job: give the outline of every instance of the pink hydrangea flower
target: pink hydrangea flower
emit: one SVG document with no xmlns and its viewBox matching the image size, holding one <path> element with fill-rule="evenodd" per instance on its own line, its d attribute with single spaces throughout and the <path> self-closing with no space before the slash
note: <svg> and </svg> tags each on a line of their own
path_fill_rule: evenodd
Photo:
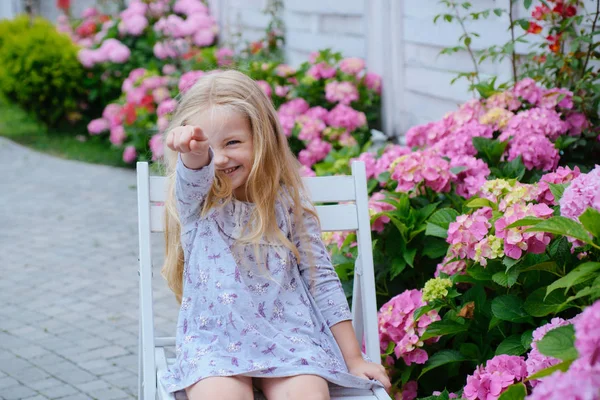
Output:
<svg viewBox="0 0 600 400">
<path fill-rule="evenodd" d="M 416 381 L 408 381 L 404 386 L 403 384 L 401 391 L 395 395 L 394 400 L 413 400 L 417 398 L 418 384 Z"/>
<path fill-rule="evenodd" d="M 575 344 L 580 357 L 580 361 L 590 365 L 600 366 L 600 300 L 597 300 L 595 303 L 585 309 L 579 316 L 574 319 L 575 337 L 576 337 Z M 598 393 L 600 395 L 600 389 Z"/>
<path fill-rule="evenodd" d="M 88 7 L 82 12 L 81 17 L 85 19 L 91 18 L 96 16 L 99 15 L 99 11 L 94 7 Z"/>
<path fill-rule="evenodd" d="M 533 331 L 533 340 L 531 344 L 532 349 L 528 354 L 526 362 L 527 372 L 529 376 L 534 374 L 541 370 L 552 366 L 558 364 L 561 360 L 541 354 L 537 348 L 537 342 L 543 338 L 546 333 L 556 328 L 570 324 L 570 322 L 561 318 L 555 317 L 548 323 L 540 327 Z M 531 380 L 530 383 L 533 387 L 537 385 L 540 380 Z"/>
<path fill-rule="evenodd" d="M 441 272 L 449 276 L 452 276 L 456 274 L 463 274 L 466 270 L 466 262 L 463 260 L 451 261 L 454 257 L 450 252 L 439 265 L 437 265 L 435 274 L 434 275 L 436 278 L 440 276 Z"/>
<path fill-rule="evenodd" d="M 427 304 L 422 298 L 422 293 L 418 290 L 407 290 L 402 293 L 394 297 L 382 306 L 378 314 L 381 350 L 385 352 L 390 342 L 396 343 L 394 353 L 398 359 L 403 358 L 406 364 L 410 365 L 414 362 L 418 364 L 422 364 L 426 362 L 428 358 L 427 354 L 421 347 L 425 344 L 420 338 L 432 322 L 441 320 L 436 310 L 433 310 L 420 317 L 418 321 L 415 321 L 413 315 L 415 310 Z"/>
<path fill-rule="evenodd" d="M 543 89 L 539 88 L 534 80 L 530 78 L 525 78 L 515 84 L 513 91 L 516 96 L 521 98 L 533 105 L 537 105 L 541 99 L 543 94 Z"/>
<path fill-rule="evenodd" d="M 357 101 L 359 97 L 357 88 L 350 82 L 345 81 L 343 82 L 334 81 L 326 84 L 325 90 L 325 96 L 326 100 L 332 103 L 337 103 L 349 105 L 352 102 Z"/>
<path fill-rule="evenodd" d="M 487 111 L 484 107 L 482 103 L 477 99 L 471 99 L 460 106 L 458 110 L 450 113 L 444 119 L 450 119 L 455 127 L 460 127 L 470 122 L 478 122 L 481 116 Z"/>
<path fill-rule="evenodd" d="M 378 177 L 382 173 L 388 171 L 393 162 L 402 156 L 409 154 L 412 152 L 410 148 L 404 146 L 391 144 L 387 146 L 384 150 L 382 154 L 376 161 L 375 167 L 373 171 L 373 177 Z"/>
<path fill-rule="evenodd" d="M 131 145 L 125 148 L 123 154 L 123 160 L 124 162 L 129 164 L 135 161 L 137 157 L 137 152 L 135 147 Z"/>
<path fill-rule="evenodd" d="M 269 83 L 263 80 L 258 80 L 256 82 L 263 92 L 267 97 L 271 97 L 272 91 L 271 87 Z"/>
<path fill-rule="evenodd" d="M 181 93 L 184 93 L 192 87 L 205 73 L 199 70 L 197 71 L 190 71 L 183 74 L 180 78 L 178 85 L 178 87 Z"/>
<path fill-rule="evenodd" d="M 224 47 L 218 49 L 215 53 L 216 59 L 217 57 L 217 62 L 219 66 L 223 66 L 230 65 L 233 61 L 234 52 L 231 49 Z"/>
<path fill-rule="evenodd" d="M 165 87 L 160 87 L 158 88 L 157 88 L 152 91 L 152 95 L 155 103 L 159 104 L 170 97 L 170 91 Z"/>
<path fill-rule="evenodd" d="M 87 127 L 88 131 L 91 135 L 97 135 L 109 130 L 110 126 L 108 119 L 102 118 L 91 120 Z"/>
<path fill-rule="evenodd" d="M 128 34 L 134 36 L 140 36 L 148 26 L 148 22 L 147 18 L 143 15 L 135 14 L 122 19 L 118 26 L 119 32 L 121 35 Z"/>
<path fill-rule="evenodd" d="M 285 97 L 288 93 L 290 91 L 290 87 L 288 86 L 275 85 L 275 94 L 280 97 Z"/>
<path fill-rule="evenodd" d="M 506 388 L 516 382 L 522 381 L 527 375 L 526 366 L 523 357 L 504 355 L 499 355 L 487 361 L 485 368 L 480 366 L 475 370 L 474 374 L 467 377 L 467 383 L 464 389 L 463 395 L 469 400 L 496 400 Z"/>
<path fill-rule="evenodd" d="M 345 58 L 340 62 L 339 66 L 341 71 L 347 74 L 352 75 L 356 75 L 360 73 L 365 67 L 365 61 L 360 58 Z"/>
<path fill-rule="evenodd" d="M 322 121 L 326 121 L 327 119 L 328 114 L 328 110 L 323 107 L 319 106 L 314 106 L 307 110 L 304 114 L 304 115 L 309 117 L 311 118 L 318 119 Z"/>
<path fill-rule="evenodd" d="M 374 154 L 370 152 L 364 152 L 357 158 L 355 160 L 364 162 L 366 171 L 367 179 L 375 178 L 377 177 L 376 172 L 376 163 L 377 161 Z"/>
<path fill-rule="evenodd" d="M 476 137 L 492 138 L 493 134 L 492 128 L 490 126 L 482 124 L 477 121 L 470 121 L 459 127 L 453 132 L 437 141 L 432 148 L 441 155 L 451 158 L 462 156 L 474 156 L 478 153 L 473 144 L 473 138 Z"/>
<path fill-rule="evenodd" d="M 488 207 L 484 207 L 477 210 L 472 214 L 468 214 L 457 216 L 456 221 L 449 223 L 448 235 L 446 241 L 450 244 L 449 253 L 454 257 L 461 259 L 473 259 L 475 255 L 475 247 L 488 233 L 491 226 L 490 221 L 492 214 L 492 209 Z"/>
<path fill-rule="evenodd" d="M 545 219 L 551 217 L 554 211 L 545 204 L 538 204 L 534 205 L 530 204 L 516 203 L 506 209 L 504 215 L 495 222 L 496 236 L 504 240 L 504 251 L 506 256 L 515 259 L 519 259 L 524 251 L 536 254 L 540 254 L 544 252 L 552 237 L 550 234 L 543 232 L 524 232 L 528 227 L 516 227 L 507 229 L 507 226 L 527 216 L 532 216 Z"/>
<path fill-rule="evenodd" d="M 396 190 L 406 192 L 413 190 L 417 185 L 421 183 L 439 193 L 449 191 L 452 175 L 449 169 L 449 162 L 440 156 L 422 151 L 419 151 L 408 154 L 397 159 L 391 178 L 398 182 Z"/>
<path fill-rule="evenodd" d="M 320 139 L 316 139 L 309 143 L 306 149 L 300 151 L 298 158 L 301 164 L 310 167 L 317 162 L 322 160 L 328 155 L 332 148 L 331 144 Z"/>
<path fill-rule="evenodd" d="M 207 7 L 203 4 L 201 0 L 177 0 L 173 7 L 174 11 L 181 14 L 190 15 L 197 13 L 205 14 L 209 13 Z"/>
<path fill-rule="evenodd" d="M 393 205 L 388 203 L 384 201 L 386 197 L 384 193 L 380 192 L 375 192 L 371 197 L 369 201 L 369 210 L 371 215 L 386 211 L 391 211 L 395 209 Z M 387 223 L 390 222 L 390 218 L 384 215 L 382 215 L 372 222 L 372 230 L 377 232 L 382 233 Z"/>
<path fill-rule="evenodd" d="M 297 116 L 304 113 L 309 109 L 309 105 L 307 101 L 302 98 L 296 98 L 290 101 L 283 104 L 279 107 L 278 112 L 281 115 L 286 115 Z"/>
<path fill-rule="evenodd" d="M 538 186 L 540 193 L 538 198 L 538 202 L 542 202 L 551 206 L 556 205 L 555 199 L 549 187 L 548 183 L 559 184 L 568 183 L 580 175 L 580 169 L 576 166 L 572 171 L 568 166 L 566 167 L 559 166 L 556 171 L 545 174 L 540 179 Z"/>
<path fill-rule="evenodd" d="M 551 140 L 554 140 L 567 132 L 569 125 L 563 121 L 558 113 L 552 109 L 534 108 L 519 113 L 512 118 L 508 123 L 505 131 L 500 136 L 498 140 L 505 141 L 512 137 L 517 138 L 523 136 L 527 136 L 535 134 L 544 136 Z"/>
<path fill-rule="evenodd" d="M 300 124 L 300 131 L 298 135 L 298 138 L 305 141 L 308 141 L 320 138 L 323 131 L 326 127 L 325 123 L 319 119 L 311 118 L 305 114 L 296 118 L 296 123 Z"/>
<path fill-rule="evenodd" d="M 557 106 L 564 109 L 573 109 L 573 93 L 567 89 L 561 88 L 551 88 L 553 89 L 543 90 L 542 96 L 539 102 L 539 106 L 541 107 L 553 109 Z"/>
<path fill-rule="evenodd" d="M 162 73 L 165 75 L 170 75 L 176 72 L 177 71 L 177 67 L 175 65 L 171 64 L 165 64 L 162 69 Z"/>
<path fill-rule="evenodd" d="M 509 90 L 499 93 L 495 94 L 491 96 L 485 100 L 485 106 L 489 109 L 497 108 L 504 109 L 511 111 L 518 110 L 521 106 L 521 101 L 519 101 L 518 97 L 513 90 Z"/>
<path fill-rule="evenodd" d="M 327 116 L 327 121 L 324 121 L 330 126 L 338 128 L 346 128 L 350 132 L 351 132 L 367 124 L 367 122 L 365 114 L 354 109 L 349 106 L 342 104 L 338 104 L 331 110 Z"/>
<path fill-rule="evenodd" d="M 175 111 L 175 110 L 177 106 L 177 101 L 169 98 L 160 103 L 157 108 L 157 113 L 158 117 L 162 117 Z"/>
<path fill-rule="evenodd" d="M 533 134 L 526 136 L 519 136 L 510 141 L 508 152 L 508 160 L 511 161 L 521 155 L 523 163 L 527 169 L 538 169 L 544 171 L 550 171 L 555 169 L 558 164 L 560 156 L 558 151 L 554 145 L 547 137 L 537 134 Z"/>
<path fill-rule="evenodd" d="M 316 173 L 310 168 L 304 165 L 302 165 L 300 169 L 300 175 L 303 177 L 312 177 L 316 176 Z"/>
<path fill-rule="evenodd" d="M 479 193 L 480 190 L 485 183 L 490 173 L 490 171 L 486 163 L 482 160 L 469 156 L 458 156 L 450 159 L 450 168 L 465 168 L 464 170 L 455 174 L 452 180 L 456 185 L 456 193 L 465 198 L 469 198 Z"/>
<path fill-rule="evenodd" d="M 113 145 L 118 146 L 122 145 L 126 137 L 125 128 L 121 125 L 117 125 L 110 128 L 110 133 L 109 140 Z"/>
<path fill-rule="evenodd" d="M 162 136 L 160 133 L 153 135 L 149 141 L 149 147 L 152 153 L 152 160 L 155 161 L 163 157 L 164 153 L 164 145 L 163 143 Z"/>
<path fill-rule="evenodd" d="M 593 170 L 586 174 L 582 174 L 574 178 L 569 186 L 565 190 L 559 203 L 560 205 L 561 215 L 576 220 L 588 207 L 592 207 L 600 211 L 600 166 L 597 164 Z"/>
<path fill-rule="evenodd" d="M 549 376 L 542 378 L 539 383 L 534 388 L 531 394 L 525 399 L 530 400 L 563 400 L 567 399 L 584 400 L 600 400 L 600 364 L 592 365 L 578 361 L 573 363 L 567 372 L 558 371 Z"/>
<path fill-rule="evenodd" d="M 565 122 L 568 126 L 569 134 L 571 136 L 578 136 L 582 133 L 584 129 L 589 128 L 590 124 L 586 117 L 583 113 L 573 112 L 566 116 Z"/>
<path fill-rule="evenodd" d="M 324 62 L 321 62 L 312 66 L 307 72 L 307 74 L 317 80 L 322 79 L 328 79 L 334 77 L 337 71 L 336 68 L 331 66 Z"/>
<path fill-rule="evenodd" d="M 166 117 L 162 116 L 164 117 L 159 117 L 157 121 L 157 127 L 159 131 L 160 132 L 164 132 L 167 128 L 169 124 L 169 120 Z"/>
<path fill-rule="evenodd" d="M 109 122 L 109 126 L 111 127 L 122 124 L 122 106 L 116 103 L 112 103 L 107 105 L 103 111 L 102 117 Z"/>
<path fill-rule="evenodd" d="M 292 75 L 295 74 L 296 70 L 290 66 L 286 64 L 279 64 L 275 69 L 276 74 L 281 77 L 287 77 Z"/>
<path fill-rule="evenodd" d="M 452 118 L 448 118 L 446 117 L 439 121 L 416 126 L 409 129 L 406 133 L 406 142 L 408 146 L 412 147 L 416 146 L 420 147 L 425 146 L 431 146 L 449 135 L 454 127 L 454 122 Z"/>
<path fill-rule="evenodd" d="M 378 74 L 370 72 L 366 72 L 364 79 L 365 81 L 365 85 L 370 89 L 375 91 L 376 93 L 381 94 L 382 87 L 381 78 Z"/>
</svg>

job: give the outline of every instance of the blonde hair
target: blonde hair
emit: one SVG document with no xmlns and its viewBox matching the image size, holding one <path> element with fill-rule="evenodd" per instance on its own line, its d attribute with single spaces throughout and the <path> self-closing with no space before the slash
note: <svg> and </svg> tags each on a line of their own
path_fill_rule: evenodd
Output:
<svg viewBox="0 0 600 400">
<path fill-rule="evenodd" d="M 255 205 L 248 231 L 241 240 L 258 245 L 259 239 L 264 238 L 280 243 L 292 251 L 296 258 L 300 259 L 299 250 L 280 230 L 275 212 L 277 201 L 286 202 L 285 211 L 290 212 L 295 216 L 295 229 L 303 229 L 302 215 L 306 211 L 317 217 L 314 209 L 304 200 L 304 189 L 299 172 L 300 165 L 290 149 L 287 140 L 280 125 L 277 114 L 271 102 L 256 83 L 241 72 L 231 70 L 206 74 L 181 97 L 170 125 L 165 133 L 178 126 L 184 125 L 195 115 L 205 110 L 217 107 L 236 112 L 248 119 L 251 128 L 254 152 L 253 162 L 246 186 L 248 197 Z M 175 204 L 174 184 L 177 153 L 165 147 L 164 161 L 169 182 L 168 196 L 165 205 L 166 222 L 165 226 L 166 252 L 165 261 L 161 272 L 179 302 L 181 302 L 183 287 L 184 255 L 180 240 L 180 224 Z M 210 209 L 232 199 L 232 191 L 227 178 L 217 172 L 202 211 L 203 215 Z"/>
</svg>

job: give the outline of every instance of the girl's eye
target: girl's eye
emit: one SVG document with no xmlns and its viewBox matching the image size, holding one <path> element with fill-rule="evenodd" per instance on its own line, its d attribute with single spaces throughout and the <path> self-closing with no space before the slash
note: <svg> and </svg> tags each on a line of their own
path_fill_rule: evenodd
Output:
<svg viewBox="0 0 600 400">
<path fill-rule="evenodd" d="M 231 145 L 236 144 L 241 142 L 238 140 L 231 140 L 227 142 L 227 145 Z"/>
</svg>

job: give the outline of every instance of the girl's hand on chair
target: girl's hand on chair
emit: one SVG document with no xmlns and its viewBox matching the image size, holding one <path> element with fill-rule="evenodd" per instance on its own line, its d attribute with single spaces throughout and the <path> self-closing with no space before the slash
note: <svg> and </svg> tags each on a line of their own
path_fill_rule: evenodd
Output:
<svg viewBox="0 0 600 400">
<path fill-rule="evenodd" d="M 208 154 L 208 147 L 209 149 L 208 139 L 201 128 L 193 126 L 181 126 L 175 128 L 168 132 L 165 143 L 170 149 L 179 152 L 183 154 L 190 153 L 204 156 Z"/>
<path fill-rule="evenodd" d="M 386 391 L 390 392 L 389 391 L 391 387 L 391 383 L 385 369 L 382 365 L 371 362 L 367 362 L 362 357 L 354 362 L 349 363 L 348 368 L 350 373 L 356 376 L 368 379 L 373 379 L 377 380 L 382 383 Z"/>
</svg>

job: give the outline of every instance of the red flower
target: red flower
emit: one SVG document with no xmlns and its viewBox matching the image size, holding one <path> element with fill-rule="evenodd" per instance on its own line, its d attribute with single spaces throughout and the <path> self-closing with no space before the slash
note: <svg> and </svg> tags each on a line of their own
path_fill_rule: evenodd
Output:
<svg viewBox="0 0 600 400">
<path fill-rule="evenodd" d="M 250 48 L 251 54 L 257 54 L 263 47 L 263 43 L 259 41 L 255 41 L 257 42 L 253 42 L 250 44 Z"/>
<path fill-rule="evenodd" d="M 56 7 L 66 12 L 69 10 L 70 6 L 70 0 L 57 0 L 56 5 Z"/>
<path fill-rule="evenodd" d="M 154 100 L 152 95 L 145 95 L 142 99 L 140 103 L 140 106 L 145 109 L 150 113 L 154 112 L 155 108 Z"/>
<path fill-rule="evenodd" d="M 539 34 L 542 30 L 542 26 L 534 22 L 530 22 L 527 31 L 528 33 Z"/>
<path fill-rule="evenodd" d="M 561 36 L 562 35 L 559 34 L 555 35 L 548 35 L 546 39 L 550 42 L 549 45 L 550 50 L 555 53 L 558 53 L 560 49 L 560 44 Z"/>
<path fill-rule="evenodd" d="M 97 31 L 97 27 L 95 23 L 95 22 L 89 20 L 84 22 L 78 27 L 77 26 L 76 33 L 81 37 L 86 37 L 94 35 Z"/>
<path fill-rule="evenodd" d="M 546 55 L 543 54 L 539 56 L 534 56 L 533 59 L 536 62 L 541 63 L 539 64 L 546 62 L 547 58 Z"/>
<path fill-rule="evenodd" d="M 532 13 L 532 17 L 537 20 L 543 20 L 545 16 L 551 12 L 551 10 L 545 5 L 536 6 Z"/>
<path fill-rule="evenodd" d="M 125 117 L 125 121 L 127 125 L 130 125 L 134 123 L 136 119 L 137 115 L 135 107 L 135 104 L 131 103 L 127 103 L 121 110 L 121 115 Z"/>
</svg>

